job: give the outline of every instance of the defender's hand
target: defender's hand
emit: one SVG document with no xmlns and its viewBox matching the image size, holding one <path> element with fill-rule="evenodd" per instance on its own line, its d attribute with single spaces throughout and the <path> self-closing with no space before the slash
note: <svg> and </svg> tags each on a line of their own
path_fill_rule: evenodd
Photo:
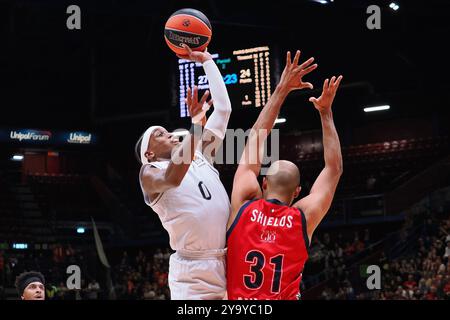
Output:
<svg viewBox="0 0 450 320">
<path fill-rule="evenodd" d="M 330 109 L 338 88 L 343 77 L 341 74 L 337 79 L 334 75 L 329 82 L 329 78 L 324 81 L 322 95 L 318 98 L 312 97 L 308 100 L 313 103 L 316 109 L 320 112 L 326 111 Z"/>
<path fill-rule="evenodd" d="M 292 62 L 291 59 L 291 55 L 290 51 L 287 52 L 286 61 L 286 65 L 281 76 L 279 86 L 289 92 L 295 90 L 306 88 L 313 89 L 313 85 L 308 82 L 303 82 L 303 77 L 309 73 L 317 68 L 318 64 L 312 64 L 314 60 L 313 56 L 299 66 L 298 64 L 300 56 L 300 52 L 301 51 L 297 50 L 296 54 Z"/>
</svg>

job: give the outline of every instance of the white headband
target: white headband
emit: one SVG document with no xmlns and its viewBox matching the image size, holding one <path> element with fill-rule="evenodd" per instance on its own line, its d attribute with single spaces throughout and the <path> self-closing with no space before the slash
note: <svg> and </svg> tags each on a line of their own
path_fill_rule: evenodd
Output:
<svg viewBox="0 0 450 320">
<path fill-rule="evenodd" d="M 163 127 L 159 126 L 152 126 L 148 128 L 143 135 L 140 148 L 140 155 L 141 163 L 144 164 L 149 163 L 147 158 L 145 155 L 145 154 L 147 151 L 149 143 L 150 137 L 154 130 L 159 129 L 164 129 Z"/>
</svg>

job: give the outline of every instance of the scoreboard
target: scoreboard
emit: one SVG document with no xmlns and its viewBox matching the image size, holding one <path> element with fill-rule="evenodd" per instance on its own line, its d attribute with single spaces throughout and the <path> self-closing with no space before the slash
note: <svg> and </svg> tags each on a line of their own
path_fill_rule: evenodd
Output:
<svg viewBox="0 0 450 320">
<path fill-rule="evenodd" d="M 233 108 L 240 107 L 263 107 L 271 96 L 271 61 L 270 50 L 268 46 L 262 46 L 253 48 L 235 50 L 229 53 L 218 53 L 212 54 L 213 59 L 217 65 L 223 77 Z M 187 88 L 197 85 L 199 90 L 199 98 L 205 90 L 209 89 L 209 83 L 203 69 L 202 64 L 182 59 L 178 59 L 178 65 L 179 75 L 178 79 L 180 116 L 185 117 L 189 115 L 185 100 L 187 92 Z"/>
</svg>

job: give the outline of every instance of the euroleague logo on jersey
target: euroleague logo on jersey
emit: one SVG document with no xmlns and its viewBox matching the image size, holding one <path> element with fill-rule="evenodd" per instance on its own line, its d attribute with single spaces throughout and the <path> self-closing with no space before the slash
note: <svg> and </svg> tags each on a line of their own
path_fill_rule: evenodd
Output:
<svg viewBox="0 0 450 320">
<path fill-rule="evenodd" d="M 276 231 L 264 230 L 261 235 L 260 238 L 262 242 L 269 243 L 274 243 L 276 239 Z"/>
</svg>

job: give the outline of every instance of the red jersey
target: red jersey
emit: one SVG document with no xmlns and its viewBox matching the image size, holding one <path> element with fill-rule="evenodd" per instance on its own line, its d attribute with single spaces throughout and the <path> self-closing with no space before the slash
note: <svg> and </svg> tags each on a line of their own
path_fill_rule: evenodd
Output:
<svg viewBox="0 0 450 320">
<path fill-rule="evenodd" d="M 289 300 L 300 299 L 300 284 L 304 265 L 308 257 L 309 242 L 306 229 L 306 220 L 303 212 L 296 208 L 288 206 L 275 199 L 257 199 L 246 202 L 240 209 L 232 225 L 227 233 L 227 291 L 229 300 L 244 299 L 272 300 L 276 299 Z"/>
</svg>

